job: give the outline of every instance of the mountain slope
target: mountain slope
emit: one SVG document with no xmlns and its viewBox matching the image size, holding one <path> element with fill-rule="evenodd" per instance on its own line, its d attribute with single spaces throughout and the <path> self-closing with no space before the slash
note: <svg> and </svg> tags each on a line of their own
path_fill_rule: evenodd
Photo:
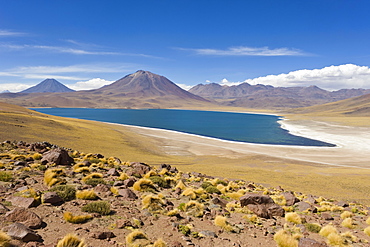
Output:
<svg viewBox="0 0 370 247">
<path fill-rule="evenodd" d="M 336 114 L 351 116 L 366 117 L 370 117 L 370 94 L 366 94 L 361 96 L 347 99 L 322 105 L 308 107 L 292 110 L 291 113 L 306 114 L 317 114 L 321 115 Z"/>
<path fill-rule="evenodd" d="M 49 92 L 47 93 L 64 92 L 71 92 L 75 91 L 67 87 L 61 83 L 54 79 L 45 79 L 45 80 L 36 85 L 25 90 L 21 91 L 21 93 L 44 93 Z"/>
</svg>

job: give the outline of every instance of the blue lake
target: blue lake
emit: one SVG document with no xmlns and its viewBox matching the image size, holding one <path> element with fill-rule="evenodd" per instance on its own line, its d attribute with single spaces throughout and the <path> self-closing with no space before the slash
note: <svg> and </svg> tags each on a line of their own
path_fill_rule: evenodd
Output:
<svg viewBox="0 0 370 247">
<path fill-rule="evenodd" d="M 75 108 L 31 108 L 34 110 L 43 113 L 57 116 L 99 121 L 122 124 L 154 128 L 171 130 L 232 141 L 266 144 L 283 145 L 312 146 L 335 146 L 335 145 L 289 134 L 289 132 L 281 128 L 278 122 L 282 117 L 269 115 L 240 113 L 206 111 L 184 110 L 160 109 L 97 109 Z"/>
</svg>

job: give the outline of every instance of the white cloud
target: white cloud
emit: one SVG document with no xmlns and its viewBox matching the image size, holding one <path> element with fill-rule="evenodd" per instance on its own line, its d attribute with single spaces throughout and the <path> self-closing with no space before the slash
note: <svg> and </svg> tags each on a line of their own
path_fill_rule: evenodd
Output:
<svg viewBox="0 0 370 247">
<path fill-rule="evenodd" d="M 81 81 L 74 83 L 76 84 L 71 84 L 65 85 L 72 89 L 77 90 L 85 90 L 96 89 L 109 84 L 113 83 L 115 81 L 109 81 L 104 79 L 98 78 L 94 78 L 86 81 Z"/>
<path fill-rule="evenodd" d="M 325 68 L 310 70 L 306 69 L 289 72 L 276 75 L 270 75 L 246 80 L 242 82 L 230 82 L 226 79 L 224 79 L 218 84 L 230 86 L 238 85 L 244 82 L 254 85 L 258 84 L 271 85 L 277 87 L 289 87 L 302 86 L 302 87 L 314 85 L 327 90 L 337 90 L 345 88 L 349 89 L 352 88 L 361 88 L 370 89 L 370 68 L 367 66 L 360 66 L 352 64 L 344 64 L 344 65 L 324 67 Z"/>
<path fill-rule="evenodd" d="M 283 48 L 270 49 L 269 47 L 251 47 L 240 46 L 236 47 L 231 47 L 224 50 L 216 49 L 197 49 L 179 48 L 176 49 L 192 51 L 199 55 L 203 55 L 224 56 L 304 56 L 308 54 L 301 51 L 297 49 Z"/>
<path fill-rule="evenodd" d="M 18 83 L 6 83 L 4 84 L 0 84 L 0 93 L 6 90 L 9 90 L 11 92 L 19 92 L 24 90 L 32 86 L 30 86 L 30 85 Z"/>
</svg>

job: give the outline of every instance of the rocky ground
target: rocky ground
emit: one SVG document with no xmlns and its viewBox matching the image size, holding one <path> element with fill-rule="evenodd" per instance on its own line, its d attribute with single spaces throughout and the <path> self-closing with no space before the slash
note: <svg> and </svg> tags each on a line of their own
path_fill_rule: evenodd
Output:
<svg viewBox="0 0 370 247">
<path fill-rule="evenodd" d="M 175 168 L 165 164 L 155 168 L 142 163 L 128 163 L 114 157 L 105 157 L 100 154 L 88 154 L 55 146 L 48 143 L 7 142 L 0 143 L 0 229 L 0 246 L 56 246 L 60 247 L 85 246 L 203 246 L 318 246 L 370 246 L 370 219 L 368 215 L 369 208 L 354 202 L 340 202 L 330 199 L 296 192 L 286 191 L 282 188 L 269 188 L 247 181 L 216 178 L 197 173 L 183 173 Z"/>
</svg>

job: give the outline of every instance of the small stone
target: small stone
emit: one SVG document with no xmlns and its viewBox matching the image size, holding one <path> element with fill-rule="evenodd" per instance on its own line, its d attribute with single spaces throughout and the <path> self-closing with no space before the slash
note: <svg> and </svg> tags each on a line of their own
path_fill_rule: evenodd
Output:
<svg viewBox="0 0 370 247">
<path fill-rule="evenodd" d="M 127 189 L 119 189 L 118 191 L 119 195 L 120 195 L 124 198 L 122 199 L 132 200 L 136 200 L 138 198 L 136 194 L 130 189 L 126 188 Z"/>
<path fill-rule="evenodd" d="M 106 174 L 109 176 L 119 176 L 119 172 L 116 170 L 118 169 L 112 168 L 111 169 L 110 168 Z"/>
<path fill-rule="evenodd" d="M 37 201 L 33 198 L 29 198 L 14 196 L 8 201 L 11 201 L 12 205 L 14 206 L 28 208 L 37 206 Z"/>
<path fill-rule="evenodd" d="M 59 205 L 63 203 L 64 202 L 62 198 L 55 192 L 45 192 L 47 193 L 43 194 L 43 203 L 49 203 L 53 205 Z"/>
<path fill-rule="evenodd" d="M 205 231 L 200 231 L 199 234 L 204 236 L 209 237 L 217 238 L 217 234 L 215 232 L 207 230 L 203 230 Z"/>
<path fill-rule="evenodd" d="M 109 239 L 115 237 L 115 236 L 113 232 L 95 232 L 91 234 L 92 239 L 93 238 L 100 239 Z"/>
<path fill-rule="evenodd" d="M 315 240 L 307 238 L 302 238 L 299 240 L 298 247 L 327 247 L 327 244 L 318 242 Z"/>
</svg>

